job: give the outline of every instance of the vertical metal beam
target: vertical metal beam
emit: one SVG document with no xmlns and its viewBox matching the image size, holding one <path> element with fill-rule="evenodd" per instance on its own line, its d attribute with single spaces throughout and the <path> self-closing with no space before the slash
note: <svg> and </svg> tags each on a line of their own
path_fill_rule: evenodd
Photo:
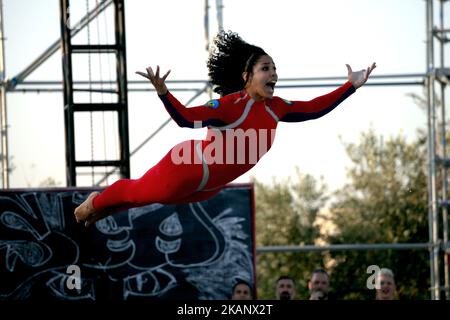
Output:
<svg viewBox="0 0 450 320">
<path fill-rule="evenodd" d="M 208 52 L 209 52 L 210 46 L 209 44 L 210 40 L 209 23 L 209 0 L 204 0 L 204 22 L 205 40 L 205 47 Z"/>
<path fill-rule="evenodd" d="M 428 209 L 429 237 L 433 247 L 430 251 L 430 274 L 431 300 L 440 300 L 439 282 L 439 247 L 437 244 L 437 218 L 438 214 L 437 199 L 437 186 L 436 163 L 436 147 L 435 142 L 436 134 L 435 130 L 436 126 L 436 114 L 435 110 L 436 106 L 434 87 L 435 74 L 434 57 L 433 22 L 433 0 L 426 0 L 426 24 L 427 30 L 426 34 L 427 38 L 427 98 L 427 126 L 428 132 L 427 136 L 428 152 Z"/>
<path fill-rule="evenodd" d="M 216 0 L 216 13 L 218 25 L 218 31 L 223 30 L 223 1 L 221 0 Z"/>
<path fill-rule="evenodd" d="M 6 97 L 7 89 L 6 75 L 5 64 L 4 47 L 3 16 L 3 0 L 0 0 L 0 67 L 0 109 L 1 129 L 0 133 L 1 137 L 1 151 L 0 155 L 1 157 L 2 179 L 2 186 L 4 189 L 9 188 L 9 164 L 8 157 L 9 159 L 8 142 L 8 133 L 7 110 L 7 101 Z"/>
<path fill-rule="evenodd" d="M 442 154 L 442 159 L 447 159 L 446 136 L 446 115 L 445 92 L 446 83 L 441 82 L 440 85 L 441 113 L 442 123 L 441 132 Z M 448 255 L 447 250 L 443 250 L 444 276 L 444 280 L 445 296 L 446 300 L 450 300 L 449 281 L 449 272 Z M 447 205 L 443 205 L 442 210 L 442 225 L 443 237 L 442 239 L 445 246 L 448 242 L 448 209 Z M 441 194 L 443 204 L 448 204 L 447 191 L 447 172 L 448 168 L 446 166 L 442 166 L 442 196 Z M 440 53 L 440 67 L 443 71 L 445 65 L 444 56 L 445 53 L 444 46 L 446 38 L 443 33 L 441 38 L 439 36 L 440 47 L 439 45 Z M 444 22 L 444 1 L 440 0 L 439 10 L 440 30 L 444 30 L 445 27 Z"/>
<path fill-rule="evenodd" d="M 74 122 L 73 103 L 73 93 L 72 86 L 73 88 L 72 68 L 71 45 L 71 39 L 69 21 L 69 0 L 60 0 L 60 16 L 61 38 L 62 59 L 63 71 L 64 112 L 65 130 L 66 171 L 66 179 L 67 186 L 76 186 L 75 148 Z"/>
<path fill-rule="evenodd" d="M 128 97 L 127 80 L 126 57 L 125 26 L 124 0 L 114 0 L 115 10 L 115 38 L 116 44 L 121 48 L 116 52 L 117 66 L 117 77 L 119 97 L 119 102 L 121 106 L 118 116 L 120 151 L 120 161 L 121 159 L 120 172 L 122 178 L 130 178 L 130 162 L 129 139 L 128 114 Z"/>
<path fill-rule="evenodd" d="M 205 47 L 209 57 L 210 51 L 210 39 L 209 20 L 209 0 L 205 0 L 204 5 L 204 20 L 205 40 Z M 206 89 L 210 100 L 211 99 L 212 99 L 213 94 L 212 89 L 211 87 Z"/>
</svg>

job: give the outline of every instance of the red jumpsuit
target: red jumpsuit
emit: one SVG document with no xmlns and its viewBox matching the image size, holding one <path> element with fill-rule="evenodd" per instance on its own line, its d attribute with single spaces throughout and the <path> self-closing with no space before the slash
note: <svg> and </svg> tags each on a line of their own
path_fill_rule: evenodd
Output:
<svg viewBox="0 0 450 320">
<path fill-rule="evenodd" d="M 264 101 L 255 101 L 244 91 L 237 92 L 209 102 L 203 106 L 187 108 L 178 101 L 170 92 L 160 97 L 169 113 L 179 126 L 193 128 L 208 127 L 206 140 L 188 140 L 177 145 L 162 158 L 159 163 L 150 169 L 139 179 L 121 179 L 111 185 L 93 200 L 93 206 L 96 211 L 107 209 L 122 209 L 154 203 L 171 204 L 179 204 L 206 200 L 220 191 L 223 186 L 250 170 L 271 147 L 278 122 L 298 122 L 319 118 L 332 110 L 356 90 L 350 82 L 346 83 L 332 92 L 309 101 L 288 101 L 275 96 Z"/>
</svg>

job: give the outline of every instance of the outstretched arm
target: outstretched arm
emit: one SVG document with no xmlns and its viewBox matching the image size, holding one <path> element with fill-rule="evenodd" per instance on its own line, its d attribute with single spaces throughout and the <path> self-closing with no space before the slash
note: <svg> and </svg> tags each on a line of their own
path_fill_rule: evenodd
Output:
<svg viewBox="0 0 450 320">
<path fill-rule="evenodd" d="M 164 76 L 160 77 L 160 69 L 158 65 L 155 74 L 151 67 L 146 68 L 147 73 L 137 71 L 136 73 L 146 78 L 151 82 L 163 103 L 166 109 L 174 121 L 181 127 L 198 128 L 210 125 L 217 126 L 223 126 L 226 122 L 222 121 L 223 115 L 218 111 L 210 107 L 202 106 L 187 108 L 174 97 L 168 90 L 165 81 L 170 72 L 170 70 L 164 74 Z"/>
<path fill-rule="evenodd" d="M 325 95 L 321 96 L 309 101 L 285 101 L 281 99 L 277 101 L 278 107 L 280 111 L 280 121 L 291 122 L 299 122 L 318 118 L 328 113 L 338 106 L 343 101 L 353 93 L 360 87 L 366 83 L 372 70 L 377 66 L 374 62 L 369 68 L 355 72 L 354 73 L 351 68 L 347 63 L 348 75 L 348 80 L 344 85 L 333 91 Z"/>
</svg>

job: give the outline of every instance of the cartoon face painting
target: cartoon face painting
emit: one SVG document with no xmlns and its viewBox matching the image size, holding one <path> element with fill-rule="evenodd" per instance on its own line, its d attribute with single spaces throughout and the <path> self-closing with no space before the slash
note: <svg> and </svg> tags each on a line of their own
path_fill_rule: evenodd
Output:
<svg viewBox="0 0 450 320">
<path fill-rule="evenodd" d="M 109 299 L 159 299 L 185 295 L 196 296 L 200 299 L 211 298 L 225 298 L 228 291 L 216 277 L 221 268 L 230 272 L 234 268 L 236 277 L 252 279 L 253 271 L 253 253 L 250 220 L 223 200 L 231 190 L 224 190 L 217 203 L 206 202 L 181 205 L 165 206 L 156 204 L 130 209 L 97 222 L 95 226 L 85 229 L 74 221 L 70 213 L 86 197 L 87 193 L 58 190 L 50 192 L 4 192 L 0 194 L 0 254 L 5 258 L 0 265 L 0 277 L 2 284 L 0 291 L 0 299 L 31 299 L 36 296 L 60 299 L 84 300 Z M 234 277 L 224 277 L 223 281 L 232 283 Z M 242 261 L 246 262 L 247 267 L 242 268 Z M 242 197 L 242 203 L 249 199 Z"/>
</svg>

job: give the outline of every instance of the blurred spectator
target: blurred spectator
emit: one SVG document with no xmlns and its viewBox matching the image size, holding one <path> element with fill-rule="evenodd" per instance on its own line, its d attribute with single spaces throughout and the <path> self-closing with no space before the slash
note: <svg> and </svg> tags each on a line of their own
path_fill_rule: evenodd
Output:
<svg viewBox="0 0 450 320">
<path fill-rule="evenodd" d="M 276 283 L 276 296 L 277 300 L 294 300 L 296 294 L 295 283 L 293 279 L 289 276 L 284 275 L 279 277 Z"/>
<path fill-rule="evenodd" d="M 376 300 L 396 300 L 396 286 L 394 278 L 394 274 L 393 271 L 387 268 L 381 268 L 377 275 L 376 282 L 380 289 L 376 289 Z"/>
<path fill-rule="evenodd" d="M 251 286 L 246 281 L 242 280 L 238 280 L 233 287 L 232 292 L 231 300 L 251 300 L 252 298 L 252 293 Z"/>
<path fill-rule="evenodd" d="M 329 276 L 327 272 L 322 268 L 318 268 L 313 271 L 310 278 L 308 282 L 308 287 L 310 294 L 309 300 L 329 300 Z"/>
</svg>

